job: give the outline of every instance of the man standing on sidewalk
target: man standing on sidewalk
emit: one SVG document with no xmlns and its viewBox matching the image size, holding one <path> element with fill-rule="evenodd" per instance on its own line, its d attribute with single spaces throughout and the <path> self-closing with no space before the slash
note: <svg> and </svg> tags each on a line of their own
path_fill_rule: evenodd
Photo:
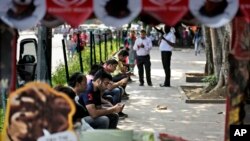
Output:
<svg viewBox="0 0 250 141">
<path fill-rule="evenodd" d="M 164 69 L 165 75 L 165 80 L 163 84 L 160 84 L 160 87 L 170 87 L 171 67 L 170 69 L 171 63 L 172 49 L 175 45 L 176 41 L 175 30 L 173 27 L 166 26 L 164 27 L 165 33 L 166 34 L 162 35 L 162 39 L 159 47 L 161 52 L 162 64 Z"/>
<path fill-rule="evenodd" d="M 143 66 L 145 67 L 146 75 L 146 79 L 149 86 L 152 86 L 151 75 L 151 68 L 150 55 L 150 51 L 152 48 L 152 43 L 151 39 L 147 38 L 146 36 L 146 32 L 145 30 L 141 30 L 141 37 L 137 38 L 133 47 L 134 50 L 136 50 L 137 60 L 137 64 L 139 76 L 140 85 L 138 86 L 144 86 L 144 70 Z"/>
</svg>

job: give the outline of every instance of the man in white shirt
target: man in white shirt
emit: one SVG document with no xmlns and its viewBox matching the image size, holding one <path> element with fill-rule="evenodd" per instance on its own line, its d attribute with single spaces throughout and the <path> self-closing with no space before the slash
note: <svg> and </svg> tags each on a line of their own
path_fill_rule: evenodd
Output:
<svg viewBox="0 0 250 141">
<path fill-rule="evenodd" d="M 147 38 L 146 36 L 146 32 L 145 30 L 141 30 L 141 37 L 137 38 L 133 47 L 133 48 L 136 52 L 137 58 L 137 64 L 139 76 L 140 85 L 138 86 L 144 86 L 144 71 L 143 66 L 145 67 L 146 75 L 147 84 L 150 86 L 152 86 L 151 75 L 151 68 L 150 55 L 150 51 L 152 48 L 152 43 L 151 39 Z"/>
<path fill-rule="evenodd" d="M 170 87 L 171 67 L 170 69 L 171 63 L 172 49 L 175 45 L 176 41 L 175 30 L 173 27 L 164 26 L 165 33 L 162 37 L 159 48 L 161 52 L 162 63 L 165 73 L 165 80 L 163 84 L 160 84 L 160 87 Z"/>
</svg>

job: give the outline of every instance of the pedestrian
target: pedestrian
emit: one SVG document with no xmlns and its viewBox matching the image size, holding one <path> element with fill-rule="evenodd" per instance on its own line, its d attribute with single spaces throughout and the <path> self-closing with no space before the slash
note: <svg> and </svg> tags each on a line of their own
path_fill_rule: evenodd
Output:
<svg viewBox="0 0 250 141">
<path fill-rule="evenodd" d="M 201 53 L 200 52 L 202 45 L 202 36 L 201 29 L 199 26 L 196 31 L 194 36 L 193 41 L 195 48 L 195 56 L 198 56 L 196 55 Z"/>
<path fill-rule="evenodd" d="M 133 48 L 136 38 L 135 32 L 136 31 L 132 30 L 131 29 L 129 37 L 127 38 L 128 42 L 129 52 L 129 59 L 130 71 L 133 75 L 134 73 L 134 68 L 135 64 L 136 52 Z"/>
<path fill-rule="evenodd" d="M 148 86 L 152 86 L 151 75 L 151 68 L 150 55 L 150 51 L 152 48 L 152 40 L 147 37 L 146 36 L 146 32 L 145 30 L 141 30 L 141 34 L 139 38 L 137 38 L 133 47 L 133 48 L 136 52 L 136 56 L 138 70 L 139 78 L 140 83 L 139 86 L 144 86 L 144 68 L 142 67 L 145 67 L 146 74 L 146 78 Z"/>
<path fill-rule="evenodd" d="M 67 50 L 68 58 L 72 58 L 74 56 L 76 45 L 76 43 L 74 42 L 71 34 L 69 34 L 69 39 L 67 41 L 67 45 L 66 43 L 67 47 Z"/>
<path fill-rule="evenodd" d="M 160 84 L 160 87 L 170 87 L 171 70 L 170 65 L 171 67 L 171 62 L 172 50 L 175 45 L 176 41 L 175 31 L 174 27 L 165 26 L 164 28 L 165 34 L 162 35 L 162 37 L 159 48 L 161 52 L 161 56 L 163 68 L 164 68 L 165 76 L 165 80 L 163 84 Z"/>
</svg>

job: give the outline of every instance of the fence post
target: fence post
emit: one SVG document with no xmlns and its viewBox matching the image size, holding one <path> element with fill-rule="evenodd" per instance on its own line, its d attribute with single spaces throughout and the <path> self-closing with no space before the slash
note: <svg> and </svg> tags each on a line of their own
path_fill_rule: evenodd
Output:
<svg viewBox="0 0 250 141">
<path fill-rule="evenodd" d="M 93 64 L 93 59 L 92 61 L 93 57 L 92 53 L 93 54 L 92 52 L 94 51 L 92 51 L 93 47 L 93 44 L 94 36 L 91 30 L 90 32 L 90 66 L 94 65 Z"/>
<path fill-rule="evenodd" d="M 104 36 L 104 40 L 105 54 L 105 60 L 107 60 L 107 34 L 105 32 Z"/>
<path fill-rule="evenodd" d="M 93 37 L 93 49 L 94 59 L 93 57 L 94 61 L 94 64 L 96 64 L 96 51 L 95 38 L 95 34 Z M 100 43 L 100 40 L 99 41 Z"/>
<path fill-rule="evenodd" d="M 99 33 L 99 41 L 100 39 L 99 46 L 99 55 L 100 59 L 99 57 L 100 60 L 100 64 L 102 61 L 102 57 L 101 44 L 101 35 Z"/>
<path fill-rule="evenodd" d="M 77 36 L 77 51 L 79 56 L 80 70 L 83 74 L 84 73 L 83 69 L 82 58 L 80 46 L 80 35 L 78 31 Z"/>
<path fill-rule="evenodd" d="M 63 50 L 64 60 L 65 66 L 66 78 L 68 84 L 69 81 L 69 75 L 68 66 L 66 52 L 65 41 L 66 40 L 62 39 L 62 44 Z"/>
<path fill-rule="evenodd" d="M 111 53 L 113 53 L 113 47 L 112 40 L 113 38 L 111 33 L 110 42 Z"/>
</svg>

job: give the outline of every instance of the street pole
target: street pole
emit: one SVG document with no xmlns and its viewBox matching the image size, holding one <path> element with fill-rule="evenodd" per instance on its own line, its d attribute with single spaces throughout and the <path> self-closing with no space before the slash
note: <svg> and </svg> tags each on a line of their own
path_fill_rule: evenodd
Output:
<svg viewBox="0 0 250 141">
<path fill-rule="evenodd" d="M 66 79 L 68 84 L 69 80 L 69 76 L 68 65 L 66 51 L 66 47 L 65 42 L 66 42 L 63 38 L 62 40 L 63 53 L 64 57 L 65 67 Z"/>
</svg>

